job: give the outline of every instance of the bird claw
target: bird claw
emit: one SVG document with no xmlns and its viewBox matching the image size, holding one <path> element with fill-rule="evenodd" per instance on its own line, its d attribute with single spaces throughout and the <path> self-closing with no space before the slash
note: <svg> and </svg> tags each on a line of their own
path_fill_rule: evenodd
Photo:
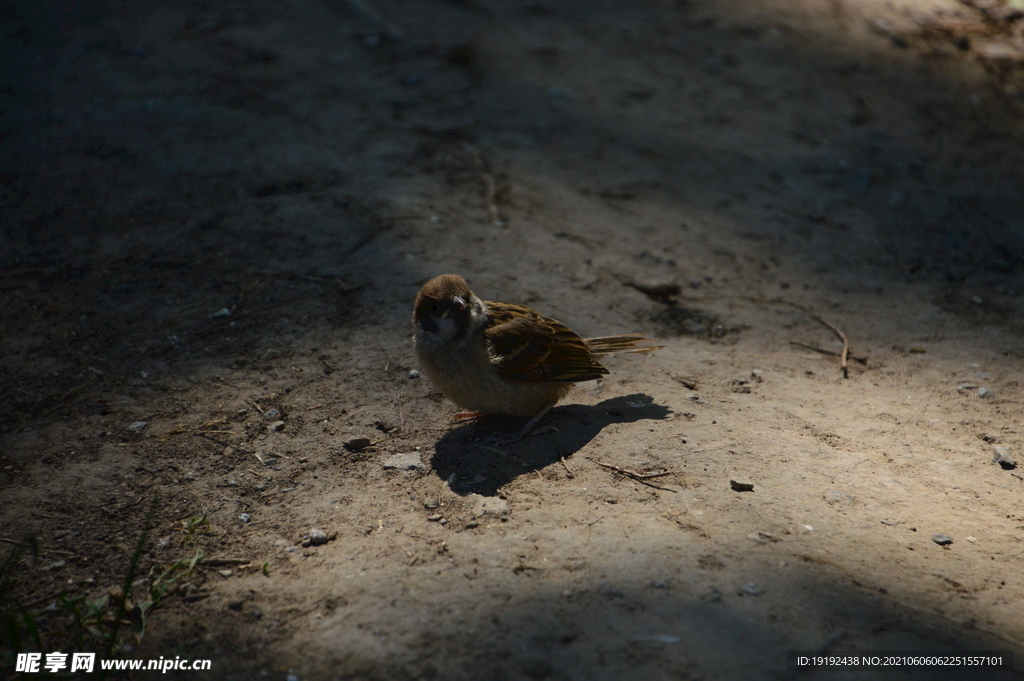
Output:
<svg viewBox="0 0 1024 681">
<path fill-rule="evenodd" d="M 461 410 L 453 415 L 452 418 L 455 421 L 466 421 L 478 418 L 486 415 L 484 412 L 468 410 Z"/>
</svg>

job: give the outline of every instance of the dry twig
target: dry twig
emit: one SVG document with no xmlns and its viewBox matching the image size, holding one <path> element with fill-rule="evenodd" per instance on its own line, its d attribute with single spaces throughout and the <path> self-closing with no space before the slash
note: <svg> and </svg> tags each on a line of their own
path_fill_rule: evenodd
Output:
<svg viewBox="0 0 1024 681">
<path fill-rule="evenodd" d="M 844 378 L 848 378 L 849 340 L 843 331 L 834 324 L 808 308 L 798 303 L 780 298 L 771 299 L 737 295 L 722 295 L 720 296 L 683 297 L 680 300 L 695 301 L 718 299 L 728 299 L 741 300 L 759 305 L 778 304 L 786 305 L 799 310 L 828 328 L 842 341 L 843 347 L 839 354 L 840 360 L 840 367 Z M 713 323 L 708 328 L 713 327 Z"/>
<path fill-rule="evenodd" d="M 214 558 L 208 559 L 203 558 L 196 564 L 201 566 L 210 567 L 244 566 L 249 565 L 252 561 L 249 559 L 229 559 L 225 558 L 219 559 Z"/>
<path fill-rule="evenodd" d="M 791 345 L 815 352 L 832 356 L 839 356 L 840 353 L 833 351 L 794 341 L 790 341 Z M 866 358 L 849 355 L 848 359 L 855 361 L 863 365 L 867 365 L 867 360 Z"/>
<path fill-rule="evenodd" d="M 848 378 L 848 365 L 849 343 L 848 339 L 844 332 L 832 323 L 805 307 L 796 303 L 789 301 L 784 301 L 780 299 L 780 301 L 793 306 L 801 310 L 806 314 L 833 331 L 839 338 L 843 344 L 842 350 L 840 356 L 840 367 L 844 378 Z"/>
<path fill-rule="evenodd" d="M 687 388 L 691 390 L 696 391 L 700 388 L 696 380 L 674 374 L 670 374 L 670 377 Z"/>
<path fill-rule="evenodd" d="M 661 490 L 666 491 L 677 492 L 677 490 L 661 487 L 648 482 L 649 479 L 671 475 L 671 471 L 665 471 L 653 473 L 639 473 L 610 464 L 594 460 L 594 462 L 601 466 L 615 471 L 645 485 Z"/>
<path fill-rule="evenodd" d="M 489 170 L 479 150 L 480 149 L 468 143 L 463 144 L 465 149 L 472 157 L 476 168 L 485 188 L 485 203 L 492 221 L 496 225 L 504 225 L 496 201 L 498 187 L 495 177 Z"/>
</svg>

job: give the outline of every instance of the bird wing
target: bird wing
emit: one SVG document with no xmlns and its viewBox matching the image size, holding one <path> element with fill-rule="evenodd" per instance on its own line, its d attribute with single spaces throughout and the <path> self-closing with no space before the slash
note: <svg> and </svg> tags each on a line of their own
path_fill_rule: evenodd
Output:
<svg viewBox="0 0 1024 681">
<path fill-rule="evenodd" d="M 594 359 L 583 340 L 564 324 L 539 314 L 529 308 L 505 303 L 485 302 L 489 318 L 484 333 L 493 362 L 502 378 L 509 381 L 534 383 L 557 382 L 577 382 L 595 379 L 609 372 Z"/>
<path fill-rule="evenodd" d="M 638 333 L 583 339 L 590 353 L 597 356 L 620 353 L 648 353 L 666 347 L 662 345 L 641 345 L 641 343 L 651 343 L 657 341 Z"/>
</svg>

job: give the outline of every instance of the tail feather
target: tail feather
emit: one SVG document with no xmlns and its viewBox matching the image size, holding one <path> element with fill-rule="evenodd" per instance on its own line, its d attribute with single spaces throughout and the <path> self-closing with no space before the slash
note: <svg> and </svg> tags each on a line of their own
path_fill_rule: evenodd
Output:
<svg viewBox="0 0 1024 681">
<path fill-rule="evenodd" d="M 651 343 L 657 341 L 638 333 L 584 339 L 584 342 L 591 353 L 598 356 L 619 353 L 645 353 L 654 351 L 666 347 L 661 345 L 639 345 L 639 343 Z"/>
</svg>

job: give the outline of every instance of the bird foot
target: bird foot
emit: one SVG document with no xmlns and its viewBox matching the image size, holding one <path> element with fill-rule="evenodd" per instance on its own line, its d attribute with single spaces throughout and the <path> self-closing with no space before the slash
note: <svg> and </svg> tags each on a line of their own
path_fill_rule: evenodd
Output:
<svg viewBox="0 0 1024 681">
<path fill-rule="evenodd" d="M 487 415 L 483 412 L 466 410 L 461 410 L 453 415 L 452 418 L 455 421 L 466 421 L 478 418 Z"/>
</svg>

